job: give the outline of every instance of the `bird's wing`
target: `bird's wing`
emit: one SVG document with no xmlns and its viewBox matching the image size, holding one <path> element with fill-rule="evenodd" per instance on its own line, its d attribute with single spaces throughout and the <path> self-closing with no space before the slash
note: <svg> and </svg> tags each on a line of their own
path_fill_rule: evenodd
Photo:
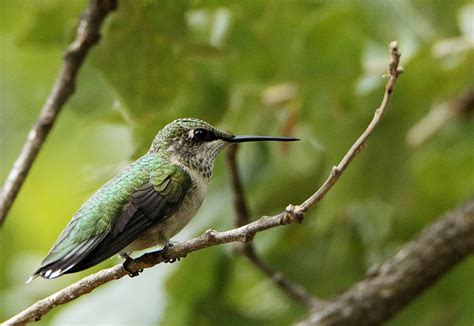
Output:
<svg viewBox="0 0 474 326">
<path fill-rule="evenodd" d="M 123 207 L 113 224 L 105 232 L 99 233 L 73 246 L 67 250 L 60 250 L 64 253 L 59 256 L 52 251 L 44 261 L 41 266 L 33 275 L 48 278 L 54 278 L 66 273 L 76 272 L 91 267 L 112 256 L 124 248 L 150 227 L 167 217 L 176 210 L 184 197 L 191 184 L 191 180 L 188 174 L 176 165 L 167 165 L 162 167 L 157 171 L 151 173 L 147 181 L 133 190 L 128 201 Z"/>
</svg>

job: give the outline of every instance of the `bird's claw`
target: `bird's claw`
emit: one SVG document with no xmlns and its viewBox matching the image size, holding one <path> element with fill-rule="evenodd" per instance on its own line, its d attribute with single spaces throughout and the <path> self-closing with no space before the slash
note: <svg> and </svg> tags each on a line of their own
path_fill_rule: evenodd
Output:
<svg viewBox="0 0 474 326">
<path fill-rule="evenodd" d="M 140 270 L 133 271 L 129 268 L 129 264 L 133 262 L 135 260 L 129 256 L 128 255 L 123 263 L 123 268 L 128 272 L 128 276 L 132 278 L 138 276 L 142 271 L 143 273 L 143 269 L 138 269 Z"/>
<path fill-rule="evenodd" d="M 182 259 L 180 258 L 185 258 L 186 256 L 185 254 L 184 256 L 176 258 L 167 258 L 166 256 L 162 256 L 165 258 L 165 263 L 173 263 L 177 261 L 179 261 Z"/>
<path fill-rule="evenodd" d="M 166 252 L 170 247 L 174 246 L 174 243 L 170 241 L 160 251 L 165 263 L 173 263 L 177 261 L 180 261 L 180 259 L 186 257 L 186 255 L 185 255 L 181 257 L 175 258 L 171 258 L 167 257 Z"/>
<path fill-rule="evenodd" d="M 138 276 L 142 271 L 143 273 L 143 269 L 139 269 L 138 271 L 133 272 L 126 270 L 129 272 L 128 275 L 128 276 L 132 278 Z"/>
</svg>

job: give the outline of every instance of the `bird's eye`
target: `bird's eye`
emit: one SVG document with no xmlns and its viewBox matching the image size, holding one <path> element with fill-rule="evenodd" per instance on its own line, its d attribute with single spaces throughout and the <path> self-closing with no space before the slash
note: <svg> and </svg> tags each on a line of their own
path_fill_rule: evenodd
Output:
<svg viewBox="0 0 474 326">
<path fill-rule="evenodd" d="M 206 138 L 207 131 L 203 129 L 195 129 L 193 133 L 193 140 L 198 141 L 204 141 Z"/>
<path fill-rule="evenodd" d="M 216 139 L 216 135 L 211 131 L 206 130 L 201 128 L 198 128 L 193 131 L 193 133 L 192 140 L 197 142 L 200 141 L 200 142 L 207 141 L 212 141 Z"/>
</svg>

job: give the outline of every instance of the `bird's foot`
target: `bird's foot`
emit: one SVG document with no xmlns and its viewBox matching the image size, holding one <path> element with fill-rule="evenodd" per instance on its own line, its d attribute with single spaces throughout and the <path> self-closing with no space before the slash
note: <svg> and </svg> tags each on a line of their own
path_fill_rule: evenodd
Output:
<svg viewBox="0 0 474 326">
<path fill-rule="evenodd" d="M 137 271 L 132 271 L 129 267 L 130 263 L 131 263 L 135 260 L 132 258 L 127 254 L 122 254 L 122 257 L 126 259 L 125 260 L 123 263 L 123 268 L 128 272 L 128 276 L 130 277 L 134 277 L 138 276 L 142 271 L 143 273 L 143 269 L 135 270 Z"/>
<path fill-rule="evenodd" d="M 168 249 L 176 244 L 176 242 L 172 242 L 170 241 L 160 250 L 161 256 L 165 259 L 165 263 L 173 263 L 177 261 L 180 261 L 180 259 L 186 257 L 186 255 L 182 256 L 184 257 L 175 258 L 171 258 L 167 257 L 166 253 Z"/>
</svg>

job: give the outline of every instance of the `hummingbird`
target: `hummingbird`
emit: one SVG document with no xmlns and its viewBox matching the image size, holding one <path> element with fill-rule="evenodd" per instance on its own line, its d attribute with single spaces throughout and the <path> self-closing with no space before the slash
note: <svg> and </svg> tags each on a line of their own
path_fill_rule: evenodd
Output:
<svg viewBox="0 0 474 326">
<path fill-rule="evenodd" d="M 236 136 L 218 129 L 206 122 L 193 118 L 182 118 L 173 121 L 160 130 L 154 139 L 148 152 L 106 183 L 89 198 L 75 214 L 40 265 L 27 282 L 39 276 L 48 279 L 54 279 L 64 274 L 78 272 L 91 267 L 117 254 L 125 259 L 123 267 L 127 269 L 126 263 L 131 260 L 130 254 L 134 251 L 157 246 L 167 247 L 170 243 L 170 239 L 185 227 L 198 210 L 204 199 L 211 176 L 216 156 L 227 145 L 237 143 L 261 141 L 295 141 L 300 139 L 287 137 L 255 136 Z M 136 277 L 138 272 L 129 274 Z"/>
</svg>

